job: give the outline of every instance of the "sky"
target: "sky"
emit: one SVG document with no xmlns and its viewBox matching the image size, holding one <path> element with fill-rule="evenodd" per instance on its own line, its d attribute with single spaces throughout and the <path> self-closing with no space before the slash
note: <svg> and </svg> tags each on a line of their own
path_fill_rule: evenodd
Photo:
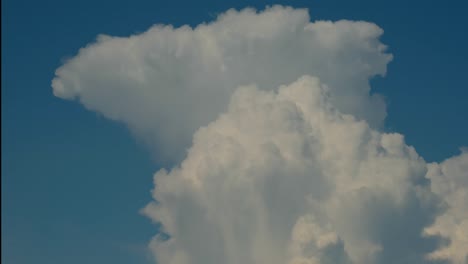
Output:
<svg viewBox="0 0 468 264">
<path fill-rule="evenodd" d="M 221 106 L 215 105 L 208 109 L 190 104 L 190 97 L 180 101 L 198 110 L 181 125 L 170 121 L 182 119 L 187 111 L 181 106 L 166 106 L 172 95 L 155 104 L 145 102 L 138 108 L 140 97 L 125 93 L 117 95 L 137 101 L 127 107 L 141 111 L 116 113 L 112 93 L 104 89 L 101 97 L 90 88 L 101 81 L 111 87 L 113 78 L 103 77 L 115 57 L 97 52 L 96 60 L 104 62 L 94 80 L 92 67 L 79 71 L 72 67 L 65 68 L 58 78 L 69 89 L 62 93 L 50 83 L 56 76 L 56 70 L 71 61 L 93 67 L 91 59 L 73 60 L 79 49 L 95 41 L 99 34 L 122 37 L 143 33 L 155 24 L 170 24 L 177 27 L 187 24 L 193 27 L 203 22 L 215 21 L 218 15 L 231 8 L 253 7 L 263 11 L 266 5 L 279 4 L 309 9 L 310 20 L 348 20 L 373 22 L 384 31 L 380 39 L 393 57 L 387 66 L 387 58 L 371 52 L 368 58 L 372 72 L 365 75 L 371 79 L 371 93 L 383 94 L 386 103 L 373 107 L 366 97 L 349 108 L 343 104 L 341 94 L 333 89 L 356 80 L 321 73 L 320 82 L 331 83 L 332 95 L 337 94 L 337 102 L 329 102 L 340 111 L 368 120 L 369 125 L 363 131 L 371 131 L 375 128 L 404 135 L 406 145 L 412 146 L 427 163 L 434 162 L 427 176 L 437 183 L 437 165 L 450 178 L 455 172 L 456 158 L 444 163 L 445 159 L 461 154 L 459 147 L 468 146 L 468 92 L 465 78 L 468 40 L 464 15 L 466 4 L 462 1 L 398 1 L 278 1 L 196 1 L 80 1 L 75 3 L 59 1 L 2 0 L 2 262 L 16 264 L 43 263 L 155 263 L 147 248 L 149 242 L 160 228 L 149 219 L 161 222 L 169 221 L 153 215 L 152 199 L 178 203 L 172 207 L 165 207 L 169 219 L 178 215 L 193 217 L 193 226 L 205 230 L 206 225 L 196 223 L 198 209 L 219 213 L 220 204 L 188 204 L 185 199 L 197 199 L 202 192 L 217 197 L 216 186 L 194 191 L 192 196 L 178 196 L 168 191 L 174 186 L 191 187 L 168 178 L 189 175 L 190 169 L 169 171 L 183 160 L 189 165 L 201 156 L 205 158 L 204 143 L 216 131 L 232 131 L 225 127 L 237 127 L 230 120 L 248 118 L 236 109 L 242 105 L 242 96 L 256 98 L 265 104 L 278 105 L 279 100 L 298 105 L 298 98 L 286 96 L 304 86 L 320 90 L 322 86 L 306 78 L 303 84 L 286 76 L 287 81 L 272 78 L 258 84 L 275 90 L 280 83 L 288 86 L 284 93 L 264 94 L 254 89 L 236 92 L 237 97 L 219 95 Z M 150 247 L 162 263 L 185 263 L 170 253 L 175 247 L 195 256 L 191 261 L 204 260 L 203 250 L 196 251 L 188 241 L 182 240 L 171 249 L 153 242 Z M 337 221 L 337 230 L 319 229 L 339 237 L 343 243 L 365 240 L 366 236 L 347 232 L 349 225 Z M 78 76 L 90 89 L 77 92 L 83 98 L 82 103 L 66 100 L 73 87 L 67 86 L 68 76 Z M 387 263 L 377 259 L 366 259 L 359 248 L 347 248 L 348 257 L 370 263 Z M 314 125 L 325 130 L 335 125 L 346 131 L 353 123 L 297 123 L 300 127 Z M 180 152 L 191 146 L 193 131 L 213 121 L 212 126 L 196 134 L 190 156 L 180 158 Z M 248 123 L 245 131 L 259 132 L 283 130 L 270 124 L 256 126 Z M 199 79 L 186 79 L 202 87 L 220 81 L 209 79 L 205 84 L 206 74 L 195 72 Z M 358 39 L 341 48 L 360 56 L 362 42 Z M 307 229 L 312 224 L 305 215 L 295 222 L 295 230 Z M 189 239 L 197 232 L 186 234 L 181 231 L 186 225 L 175 224 L 173 233 Z M 167 189 L 158 189 L 152 197 L 153 175 L 157 172 L 156 176 Z M 447 196 L 446 200 L 455 208 L 465 191 L 460 190 L 460 197 Z M 409 153 L 399 158 L 416 162 L 415 167 L 426 166 Z M 315 164 L 290 165 L 294 172 L 306 169 Z M 287 63 L 294 65 L 309 65 L 293 59 L 308 56 L 300 54 Z M 342 138 L 324 138 L 317 136 L 316 141 L 337 142 Z M 364 175 L 361 180 L 373 188 L 376 184 Z M 229 260 L 234 262 L 242 248 L 236 248 Z M 207 244 L 217 240 L 216 236 L 207 232 Z M 434 187 L 431 192 L 444 197 L 445 192 Z M 323 113 L 339 120 L 344 119 L 320 108 Z M 387 114 L 384 120 L 378 113 L 385 105 Z M 421 210 L 421 221 L 433 213 Z M 337 177 L 335 181 L 346 186 L 346 178 Z M 263 121 L 265 113 L 256 111 L 254 115 Z M 268 169 L 254 167 L 261 174 L 269 174 Z M 357 157 L 364 163 L 374 161 L 368 157 Z M 258 138 L 241 138 L 238 142 L 250 142 Z M 254 158 L 257 149 L 249 150 L 245 153 Z M 201 174 L 212 175 L 209 165 Z M 371 27 L 370 39 L 379 37 Z M 336 71 L 341 74 L 340 63 L 349 63 L 340 59 Z M 177 68 L 169 68 L 168 76 L 174 75 Z M 302 247 L 295 239 L 290 248 Z M 342 208 L 330 202 L 330 210 Z M 281 151 L 291 146 L 276 144 Z M 257 238 L 262 242 L 266 235 L 260 233 Z M 233 193 L 229 198 L 242 203 Z M 330 212 L 327 217 L 334 219 L 339 217 Z M 289 214 L 271 209 L 280 216 Z M 282 124 L 288 120 L 271 118 Z M 293 183 L 310 184 L 299 179 Z M 226 112 L 226 120 L 217 116 Z M 253 214 L 254 220 L 265 215 Z M 318 247 L 317 254 L 327 255 Z M 233 108 L 224 111 L 229 102 Z M 289 114 L 278 107 L 278 113 Z M 169 116 L 150 115 L 154 112 Z M 399 252 L 397 246 L 389 252 Z M 299 212 L 307 209 L 293 207 Z M 336 251 L 341 243 L 335 241 Z M 265 180 L 262 184 L 276 184 Z M 252 171 L 237 172 L 243 175 Z M 375 138 L 387 138 L 378 134 Z M 435 228 L 440 232 L 451 232 Z M 269 197 L 267 192 L 260 195 Z"/>
</svg>

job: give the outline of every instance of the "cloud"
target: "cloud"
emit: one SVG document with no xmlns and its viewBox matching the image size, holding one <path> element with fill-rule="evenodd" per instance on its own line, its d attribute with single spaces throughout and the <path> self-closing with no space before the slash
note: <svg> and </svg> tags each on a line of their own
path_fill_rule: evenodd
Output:
<svg viewBox="0 0 468 264">
<path fill-rule="evenodd" d="M 311 23 L 307 10 L 276 6 L 258 13 L 251 8 L 240 11 L 230 10 L 220 15 L 216 21 L 193 28 L 186 26 L 175 28 L 171 26 L 155 25 L 143 34 L 123 38 L 100 35 L 96 42 L 80 50 L 78 54 L 58 69 L 52 84 L 54 95 L 66 99 L 77 99 L 88 109 L 96 111 L 113 120 L 125 123 L 133 132 L 152 146 L 158 156 L 168 161 L 181 160 L 190 144 L 193 133 L 200 127 L 215 119 L 219 113 L 225 111 L 231 95 L 238 86 L 256 83 L 260 89 L 267 90 L 293 81 L 305 74 L 317 76 L 329 85 L 333 99 L 340 110 L 365 119 L 378 127 L 386 116 L 385 104 L 379 95 L 369 96 L 368 79 L 376 75 L 384 75 L 391 55 L 385 53 L 385 46 L 377 40 L 383 31 L 374 24 L 364 22 L 340 21 L 336 22 L 322 21 Z"/>
<path fill-rule="evenodd" d="M 382 132 L 381 127 L 386 115 L 386 107 L 382 96 L 370 93 L 369 79 L 377 75 L 384 75 L 391 56 L 379 39 L 383 31 L 372 23 L 348 21 L 310 21 L 307 10 L 275 6 L 256 13 L 254 9 L 228 10 L 211 23 L 201 24 L 194 28 L 156 25 L 143 34 L 122 38 L 101 36 L 57 70 L 52 85 L 55 95 L 65 99 L 77 99 L 88 109 L 96 111 L 113 120 L 125 123 L 140 138 L 144 139 L 159 157 L 172 165 L 170 170 L 160 169 L 154 177 L 153 201 L 143 209 L 143 213 L 161 226 L 161 232 L 154 237 L 150 245 L 158 264 L 259 264 L 314 264 L 467 263 L 467 234 L 468 156 L 466 151 L 441 163 L 427 164 L 414 148 L 406 144 L 402 134 Z"/>
<path fill-rule="evenodd" d="M 155 237 L 152 247 L 160 263 L 180 264 L 185 263 L 271 263 L 275 264 L 318 263 L 432 263 L 427 257 L 442 242 L 439 237 L 423 235 L 424 228 L 432 223 L 444 209 L 443 202 L 431 189 L 430 181 L 426 178 L 427 165 L 413 148 L 405 144 L 402 135 L 382 133 L 373 129 L 365 122 L 340 112 L 332 105 L 328 88 L 315 77 L 305 76 L 287 86 L 283 86 L 277 91 L 262 91 L 255 87 L 241 87 L 233 95 L 227 112 L 213 122 L 197 131 L 187 157 L 179 166 L 169 171 L 161 170 L 155 176 L 154 199 L 159 201 L 146 207 L 145 214 L 162 223 L 170 237 L 168 241 L 162 241 Z"/>
<path fill-rule="evenodd" d="M 443 197 L 449 208 L 447 212 L 437 218 L 435 224 L 426 230 L 426 234 L 441 235 L 451 239 L 451 243 L 446 247 L 442 248 L 430 255 L 433 259 L 450 258 L 454 260 L 454 263 L 468 263 L 468 169 L 468 153 L 467 149 L 462 149 L 462 153 L 457 156 L 449 158 L 440 164 L 434 163 L 429 165 L 428 177 L 431 181 L 432 188 L 434 192 Z"/>
</svg>

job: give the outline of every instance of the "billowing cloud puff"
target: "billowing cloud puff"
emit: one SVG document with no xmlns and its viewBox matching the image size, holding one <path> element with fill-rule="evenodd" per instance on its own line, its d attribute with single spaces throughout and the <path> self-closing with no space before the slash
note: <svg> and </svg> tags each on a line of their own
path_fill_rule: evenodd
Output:
<svg viewBox="0 0 468 264">
<path fill-rule="evenodd" d="M 67 99 L 77 99 L 87 108 L 124 123 L 139 137 L 147 141 L 160 158 L 177 165 L 168 170 L 163 169 L 155 174 L 154 201 L 143 209 L 143 213 L 162 226 L 162 230 L 149 245 L 159 264 L 313 264 L 468 263 L 468 174 L 468 155 L 466 151 L 441 163 L 426 163 L 400 134 L 382 132 L 380 127 L 386 115 L 385 103 L 381 96 L 370 93 L 369 78 L 384 74 L 391 58 L 379 40 L 382 30 L 372 23 L 347 21 L 320 21 L 311 23 L 307 10 L 276 6 L 260 12 L 250 9 L 240 11 L 230 10 L 218 17 L 216 21 L 193 28 L 156 25 L 143 34 L 122 38 L 102 36 L 57 70 L 52 84 L 55 95 Z"/>
<path fill-rule="evenodd" d="M 215 119 L 219 113 L 225 111 L 231 95 L 238 86 L 256 83 L 260 89 L 270 89 L 293 81 L 305 74 L 317 76 L 330 86 L 331 95 L 337 107 L 344 112 L 363 118 L 375 125 L 380 125 L 386 114 L 385 104 L 379 95 L 369 96 L 368 78 L 385 74 L 387 65 L 392 56 L 384 53 L 386 47 L 377 40 L 383 31 L 374 24 L 363 22 L 342 21 L 334 22 L 322 21 L 310 23 L 307 10 L 276 6 L 259 13 L 252 9 L 245 9 L 241 11 L 230 10 L 219 16 L 216 21 L 193 28 L 186 26 L 175 28 L 170 26 L 156 25 L 143 34 L 126 38 L 99 36 L 97 42 L 81 49 L 79 53 L 56 71 L 56 77 L 52 83 L 54 94 L 59 97 L 69 99 L 77 98 L 86 108 L 99 112 L 111 119 L 125 123 L 139 136 L 152 145 L 159 157 L 170 161 L 182 158 L 194 132 L 200 127 Z"/>
<path fill-rule="evenodd" d="M 456 263 L 468 264 L 468 149 L 462 149 L 462 153 L 458 156 L 453 157 L 446 160 L 440 164 L 429 164 L 429 170 L 428 177 L 431 181 L 432 187 L 435 193 L 439 194 L 446 202 L 449 208 L 447 212 L 437 218 L 435 224 L 426 230 L 426 234 L 441 235 L 451 239 L 451 243 L 446 247 L 439 249 L 430 256 L 435 259 L 451 258 Z"/>
<path fill-rule="evenodd" d="M 146 206 L 145 213 L 155 220 L 161 222 L 170 237 L 166 242 L 155 237 L 152 246 L 160 263 L 176 264 L 189 263 L 253 263 L 292 264 L 307 263 L 430 263 L 427 255 L 437 249 L 441 241 L 439 237 L 423 235 L 424 228 L 434 222 L 436 216 L 444 211 L 444 204 L 431 190 L 430 181 L 426 178 L 427 166 L 412 147 L 405 145 L 402 135 L 381 133 L 374 130 L 365 122 L 340 112 L 332 105 L 328 87 L 321 84 L 317 78 L 305 76 L 288 86 L 283 86 L 277 91 L 261 91 L 255 87 L 241 87 L 233 95 L 227 113 L 223 114 L 215 121 L 197 131 L 187 157 L 180 165 L 169 172 L 163 170 L 156 173 L 154 197 L 159 203 Z"/>
</svg>

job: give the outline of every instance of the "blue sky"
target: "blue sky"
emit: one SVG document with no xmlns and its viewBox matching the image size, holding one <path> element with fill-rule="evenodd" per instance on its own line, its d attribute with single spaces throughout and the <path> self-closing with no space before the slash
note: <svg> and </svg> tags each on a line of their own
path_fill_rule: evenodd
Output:
<svg viewBox="0 0 468 264">
<path fill-rule="evenodd" d="M 151 200 L 152 174 L 160 168 L 158 158 L 151 156 L 145 147 L 134 139 L 123 125 L 114 123 L 95 113 L 84 110 L 79 104 L 54 97 L 50 85 L 55 69 L 61 65 L 64 59 L 75 55 L 77 50 L 93 40 L 100 33 L 116 36 L 125 36 L 144 31 L 154 24 L 193 25 L 214 19 L 217 13 L 233 8 L 251 6 L 262 9 L 268 4 L 280 4 L 309 8 L 312 19 L 348 19 L 374 22 L 385 30 L 382 40 L 395 58 L 389 65 L 386 77 L 372 80 L 373 89 L 386 96 L 388 104 L 387 130 L 404 134 L 409 145 L 413 145 L 427 161 L 438 161 L 459 153 L 459 146 L 468 146 L 468 89 L 466 79 L 468 51 L 467 23 L 464 17 L 467 5 L 461 1 L 358 1 L 286 1 L 282 2 L 258 1 L 106 1 L 4 0 L 2 4 L 2 259 L 6 264 L 54 263 L 150 263 L 143 249 L 157 228 L 137 212 Z"/>
</svg>

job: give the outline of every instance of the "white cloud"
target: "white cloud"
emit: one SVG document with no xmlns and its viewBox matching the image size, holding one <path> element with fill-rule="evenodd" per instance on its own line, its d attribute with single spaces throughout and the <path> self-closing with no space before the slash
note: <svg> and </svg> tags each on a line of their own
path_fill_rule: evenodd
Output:
<svg viewBox="0 0 468 264">
<path fill-rule="evenodd" d="M 447 204 L 448 208 L 447 212 L 438 217 L 434 225 L 427 229 L 425 233 L 432 234 L 442 235 L 451 239 L 451 243 L 435 252 L 430 256 L 435 259 L 446 258 L 454 259 L 454 263 L 464 264 L 468 263 L 468 151 L 462 148 L 462 153 L 458 156 L 450 158 L 439 164 L 434 163 L 429 165 L 429 170 L 428 175 L 434 192 L 443 197 Z"/>
<path fill-rule="evenodd" d="M 166 234 L 160 233 L 152 241 L 150 246 L 160 264 L 259 264 L 313 264 L 467 263 L 468 174 L 468 155 L 466 151 L 441 163 L 427 164 L 399 133 L 383 133 L 379 128 L 386 116 L 385 103 L 380 95 L 370 95 L 369 79 L 376 75 L 384 75 L 391 57 L 379 40 L 382 30 L 372 23 L 347 21 L 320 21 L 311 23 L 307 10 L 276 6 L 260 12 L 250 9 L 239 11 L 229 10 L 213 22 L 192 28 L 156 25 L 145 33 L 125 38 L 102 36 L 57 70 L 52 84 L 55 95 L 67 99 L 77 98 L 87 108 L 124 123 L 139 137 L 147 141 L 161 159 L 178 164 L 168 171 L 161 170 L 155 174 L 154 201 L 143 210 L 146 215 L 162 225 Z"/>
<path fill-rule="evenodd" d="M 241 87 L 233 95 L 227 112 L 195 134 L 193 144 L 186 159 L 177 167 L 168 172 L 162 170 L 155 175 L 156 188 L 153 194 L 159 204 L 151 204 L 145 210 L 147 215 L 163 224 L 172 238 L 162 243 L 156 237 L 151 246 L 160 263 L 246 263 L 296 264 L 296 263 L 428 263 L 426 255 L 437 249 L 438 238 L 423 236 L 423 230 L 441 211 L 441 202 L 428 185 L 426 164 L 413 148 L 405 145 L 402 135 L 381 133 L 374 130 L 364 121 L 359 121 L 350 115 L 340 113 L 332 104 L 327 89 L 316 78 L 305 76 L 288 86 L 283 86 L 277 91 L 261 91 L 254 87 Z M 183 256 L 185 262 L 177 260 Z"/>
<path fill-rule="evenodd" d="M 108 118 L 125 123 L 139 136 L 152 145 L 159 157 L 169 161 L 182 158 L 194 132 L 200 127 L 215 119 L 219 113 L 224 111 L 232 93 L 239 85 L 257 84 L 260 89 L 273 89 L 279 85 L 290 83 L 306 73 L 317 76 L 329 85 L 333 99 L 339 109 L 370 121 L 373 125 L 380 125 L 386 114 L 385 104 L 379 95 L 368 97 L 369 88 L 368 79 L 373 76 L 385 74 L 387 64 L 391 59 L 391 55 L 385 53 L 385 46 L 377 40 L 383 31 L 374 24 L 364 22 L 340 21 L 336 22 L 322 21 L 310 23 L 307 10 L 276 6 L 259 13 L 252 9 L 245 9 L 241 11 L 230 10 L 219 16 L 216 21 L 193 28 L 188 27 L 174 28 L 170 26 L 156 25 L 144 33 L 126 38 L 99 36 L 96 42 L 85 47 L 73 58 L 57 70 L 52 85 L 55 96 L 68 99 L 76 98 L 87 108 L 101 113 Z"/>
</svg>

